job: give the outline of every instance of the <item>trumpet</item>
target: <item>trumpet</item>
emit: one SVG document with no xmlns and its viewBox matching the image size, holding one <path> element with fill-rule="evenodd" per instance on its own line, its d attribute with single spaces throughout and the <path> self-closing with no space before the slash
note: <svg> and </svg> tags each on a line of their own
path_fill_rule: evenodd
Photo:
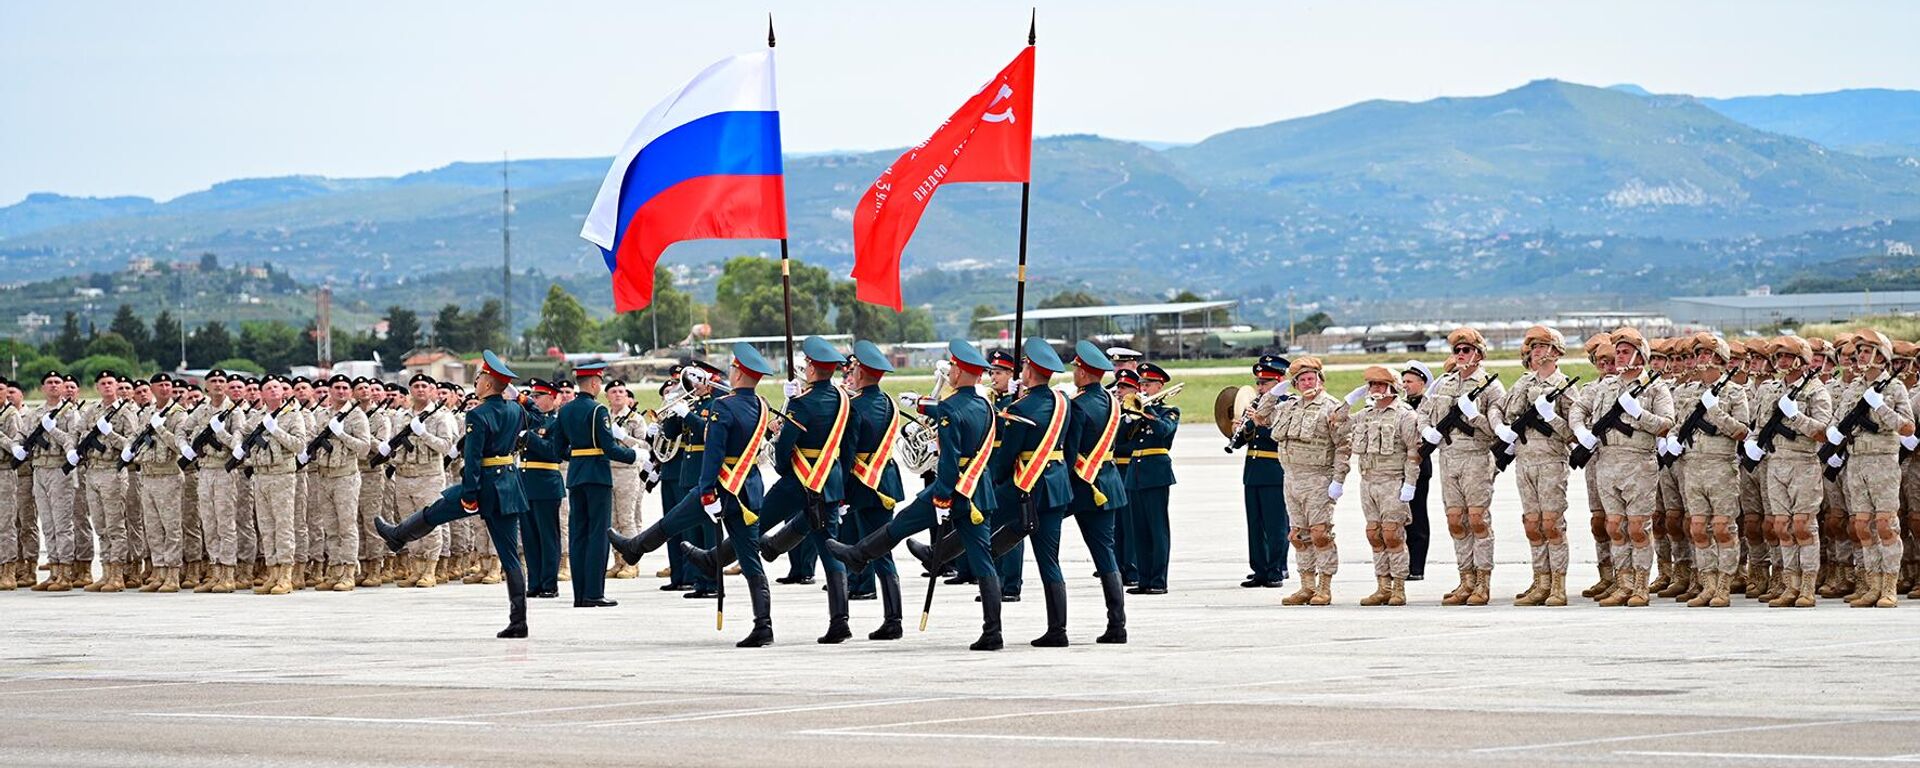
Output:
<svg viewBox="0 0 1920 768">
<path fill-rule="evenodd" d="M 1184 382 L 1169 385 L 1153 395 L 1130 394 L 1121 400 L 1121 408 L 1124 414 L 1139 416 L 1144 416 L 1147 407 L 1155 406 L 1176 395 L 1184 388 Z"/>
</svg>

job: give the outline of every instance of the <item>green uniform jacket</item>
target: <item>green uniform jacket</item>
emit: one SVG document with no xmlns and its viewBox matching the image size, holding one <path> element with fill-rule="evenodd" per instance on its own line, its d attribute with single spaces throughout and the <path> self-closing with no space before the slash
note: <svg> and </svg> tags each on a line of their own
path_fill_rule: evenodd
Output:
<svg viewBox="0 0 1920 768">
<path fill-rule="evenodd" d="M 557 454 L 567 458 L 566 485 L 570 488 L 586 485 L 603 485 L 611 487 L 613 483 L 609 460 L 632 463 L 637 459 L 634 451 L 614 438 L 610 428 L 610 416 L 608 408 L 582 392 L 560 409 L 549 432 L 549 437 Z"/>
<path fill-rule="evenodd" d="M 1147 407 L 1145 417 L 1132 426 L 1132 439 L 1126 441 L 1132 458 L 1126 475 L 1128 489 L 1168 487 L 1176 483 L 1169 451 L 1179 426 L 1180 412 L 1178 408 L 1160 405 Z M 1122 431 L 1126 432 L 1130 427 L 1123 425 Z"/>
<path fill-rule="evenodd" d="M 1072 412 L 1068 428 L 1067 443 L 1069 447 L 1067 458 L 1069 462 L 1092 452 L 1115 405 L 1111 395 L 1099 386 L 1088 386 L 1069 401 Z M 1073 512 L 1123 508 L 1127 503 L 1125 485 L 1116 466 L 1110 460 L 1102 463 L 1091 486 L 1069 472 L 1073 485 L 1073 501 L 1069 509 Z M 1105 497 L 1105 503 L 1096 503 L 1093 491 L 1096 487 Z M 1116 433 L 1115 444 L 1120 439 Z"/>
</svg>

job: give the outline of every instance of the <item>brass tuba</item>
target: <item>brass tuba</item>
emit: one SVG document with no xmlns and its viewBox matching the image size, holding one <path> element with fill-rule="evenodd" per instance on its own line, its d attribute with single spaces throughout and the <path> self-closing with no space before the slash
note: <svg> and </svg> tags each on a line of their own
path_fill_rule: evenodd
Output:
<svg viewBox="0 0 1920 768">
<path fill-rule="evenodd" d="M 938 449 L 936 425 L 928 418 L 911 409 L 900 408 L 903 419 L 896 449 L 902 467 L 912 474 L 920 475 L 934 470 L 938 460 Z M 942 360 L 935 368 L 933 390 L 926 400 L 937 401 L 947 394 L 950 364 Z"/>
</svg>

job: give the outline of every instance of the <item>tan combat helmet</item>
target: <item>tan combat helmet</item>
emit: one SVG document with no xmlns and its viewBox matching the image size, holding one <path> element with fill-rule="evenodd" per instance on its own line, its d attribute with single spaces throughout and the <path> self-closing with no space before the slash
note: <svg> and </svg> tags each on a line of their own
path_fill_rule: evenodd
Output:
<svg viewBox="0 0 1920 768">
<path fill-rule="evenodd" d="M 1895 340 L 1891 342 L 1892 357 L 1896 359 L 1904 359 L 1911 360 L 1920 355 L 1920 346 L 1912 342 Z"/>
<path fill-rule="evenodd" d="M 1838 361 L 1837 350 L 1834 344 L 1823 338 L 1817 337 L 1805 340 L 1812 356 L 1825 358 L 1831 363 Z M 1843 334 L 1848 337 L 1847 341 L 1851 344 L 1851 334 Z"/>
<path fill-rule="evenodd" d="M 1696 354 L 1703 352 L 1711 352 L 1719 364 L 1727 364 L 1733 357 L 1732 346 L 1728 341 L 1709 332 L 1701 331 L 1692 336 L 1692 352 Z"/>
<path fill-rule="evenodd" d="M 1453 330 L 1447 337 L 1449 352 L 1458 347 L 1464 345 L 1473 347 L 1484 355 L 1487 350 L 1487 343 L 1485 337 L 1477 330 L 1470 327 L 1462 326 Z"/>
<path fill-rule="evenodd" d="M 1894 343 L 1884 334 L 1877 330 L 1869 328 L 1862 328 L 1854 336 L 1854 352 L 1863 347 L 1869 347 L 1875 350 L 1880 356 L 1880 365 L 1890 364 L 1894 357 Z"/>
<path fill-rule="evenodd" d="M 1550 346 L 1557 354 L 1565 355 L 1565 340 L 1561 332 L 1543 325 L 1534 325 L 1524 333 L 1522 348 L 1528 351 L 1537 346 Z"/>
<path fill-rule="evenodd" d="M 1374 365 L 1365 369 L 1363 373 L 1363 381 L 1367 384 L 1382 383 L 1388 385 L 1390 393 L 1399 394 L 1402 390 L 1401 378 L 1389 369 L 1383 366 Z"/>
<path fill-rule="evenodd" d="M 1796 356 L 1802 366 L 1810 364 L 1813 358 L 1813 350 L 1809 341 L 1796 335 L 1789 335 L 1775 338 L 1769 346 L 1769 358 L 1771 359 L 1783 354 Z"/>
<path fill-rule="evenodd" d="M 1622 327 L 1613 332 L 1609 338 L 1609 345 L 1616 346 L 1621 343 L 1627 343 L 1636 348 L 1642 364 L 1646 363 L 1650 358 L 1651 354 L 1650 344 L 1638 329 L 1630 327 Z"/>
<path fill-rule="evenodd" d="M 1610 334 L 1602 332 L 1589 336 L 1584 343 L 1584 349 L 1590 362 L 1596 363 L 1601 359 L 1612 355 L 1612 342 Z"/>
</svg>

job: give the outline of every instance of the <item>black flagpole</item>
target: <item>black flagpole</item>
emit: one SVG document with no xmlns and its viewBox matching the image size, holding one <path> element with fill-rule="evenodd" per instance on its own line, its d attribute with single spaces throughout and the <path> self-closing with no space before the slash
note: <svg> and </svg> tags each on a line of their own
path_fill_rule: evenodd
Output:
<svg viewBox="0 0 1920 768">
<path fill-rule="evenodd" d="M 1018 266 L 1016 276 L 1016 307 L 1011 352 L 1015 360 L 1015 372 L 1016 380 L 1023 370 L 1022 336 L 1024 325 L 1024 299 L 1026 291 L 1029 211 L 1031 182 L 1031 164 L 1028 172 L 1029 180 L 1022 183 L 1018 256 Z M 1028 45 L 1033 47 L 1036 43 L 1037 9 L 1030 18 Z"/>
<path fill-rule="evenodd" d="M 783 310 L 785 341 L 786 373 L 789 380 L 795 379 L 794 351 L 791 306 L 790 264 L 788 238 L 783 236 L 780 240 L 781 257 L 780 262 L 783 293 Z M 767 42 L 770 49 L 776 47 L 776 41 L 771 13 L 769 13 L 769 20 Z"/>
</svg>

